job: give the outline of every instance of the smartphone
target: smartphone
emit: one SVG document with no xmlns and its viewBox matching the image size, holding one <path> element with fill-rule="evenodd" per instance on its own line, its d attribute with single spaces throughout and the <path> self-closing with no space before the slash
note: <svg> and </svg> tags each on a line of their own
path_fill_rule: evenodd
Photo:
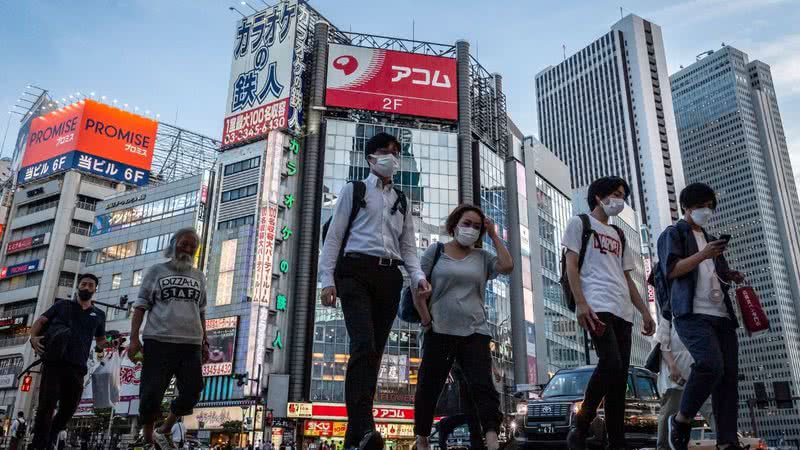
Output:
<svg viewBox="0 0 800 450">
<path fill-rule="evenodd" d="M 595 324 L 595 328 L 593 332 L 595 336 L 599 337 L 603 336 L 606 329 L 606 324 L 603 322 L 598 320 L 594 322 Z"/>
<path fill-rule="evenodd" d="M 725 241 L 726 245 L 727 245 L 730 240 L 732 236 L 729 234 L 723 234 L 718 238 L 721 240 Z"/>
</svg>

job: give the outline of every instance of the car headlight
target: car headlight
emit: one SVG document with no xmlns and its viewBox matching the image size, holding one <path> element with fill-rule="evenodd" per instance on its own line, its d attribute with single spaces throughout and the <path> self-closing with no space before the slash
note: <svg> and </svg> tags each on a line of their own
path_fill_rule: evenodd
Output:
<svg viewBox="0 0 800 450">
<path fill-rule="evenodd" d="M 577 401 L 579 402 L 575 402 L 572 407 L 572 411 L 574 414 L 578 414 L 580 411 L 582 407 L 583 401 Z"/>
</svg>

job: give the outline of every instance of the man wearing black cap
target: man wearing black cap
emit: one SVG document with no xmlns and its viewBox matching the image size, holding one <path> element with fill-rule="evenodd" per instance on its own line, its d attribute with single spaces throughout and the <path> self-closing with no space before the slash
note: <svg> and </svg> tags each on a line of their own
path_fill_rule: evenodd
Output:
<svg viewBox="0 0 800 450">
<path fill-rule="evenodd" d="M 393 185 L 393 178 L 400 166 L 400 144 L 396 138 L 386 133 L 378 133 L 365 144 L 365 157 L 371 171 L 366 180 L 346 184 L 339 196 L 320 257 L 319 278 L 322 286 L 321 303 L 335 308 L 337 296 L 341 298 L 343 314 L 350 341 L 350 353 L 345 384 L 345 396 L 348 418 L 344 447 L 364 450 L 383 449 L 383 439 L 375 429 L 372 411 L 381 359 L 391 327 L 397 313 L 404 279 L 398 266 L 404 265 L 413 286 L 423 295 L 430 292 L 430 286 L 420 266 L 415 240 L 414 223 L 403 192 Z"/>
<path fill-rule="evenodd" d="M 79 276 L 77 300 L 66 300 L 57 302 L 41 315 L 31 327 L 30 343 L 36 353 L 43 358 L 42 378 L 40 383 L 38 405 L 34 422 L 34 437 L 31 447 L 36 450 L 48 448 L 54 443 L 59 432 L 64 430 L 77 409 L 83 390 L 83 383 L 93 338 L 98 347 L 105 347 L 105 313 L 93 305 L 92 298 L 97 289 L 98 279 L 95 275 L 88 273 Z M 53 415 L 58 404 L 58 412 Z"/>
</svg>

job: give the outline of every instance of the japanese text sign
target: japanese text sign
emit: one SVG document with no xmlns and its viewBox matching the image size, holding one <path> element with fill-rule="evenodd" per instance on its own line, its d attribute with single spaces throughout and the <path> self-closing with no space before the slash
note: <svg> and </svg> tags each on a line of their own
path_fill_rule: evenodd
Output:
<svg viewBox="0 0 800 450">
<path fill-rule="evenodd" d="M 238 315 L 229 317 L 210 319 L 206 319 L 206 325 L 207 337 L 209 345 L 209 361 L 202 366 L 203 376 L 229 375 L 233 373 L 233 365 L 235 354 L 235 349 L 238 319 Z"/>
<path fill-rule="evenodd" d="M 329 50 L 326 92 L 326 105 L 452 120 L 457 120 L 456 59 L 450 58 L 394 51 L 390 50 L 331 44 Z"/>
</svg>

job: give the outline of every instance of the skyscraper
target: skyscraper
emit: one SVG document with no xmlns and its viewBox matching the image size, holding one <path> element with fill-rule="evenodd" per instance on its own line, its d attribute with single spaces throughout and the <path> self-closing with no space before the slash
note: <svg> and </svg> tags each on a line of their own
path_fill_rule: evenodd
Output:
<svg viewBox="0 0 800 450">
<path fill-rule="evenodd" d="M 612 26 L 611 31 L 560 63 L 542 70 L 535 78 L 540 140 L 570 167 L 573 188 L 589 185 L 593 179 L 608 175 L 620 175 L 628 181 L 632 189 L 631 203 L 653 235 L 657 235 L 678 217 L 677 193 L 683 184 L 683 173 L 674 119 L 667 67 L 660 27 L 635 15 L 629 15 Z"/>
<path fill-rule="evenodd" d="M 713 233 L 727 233 L 733 236 L 726 255 L 731 266 L 745 273 L 748 281 L 757 291 L 769 317 L 771 328 L 768 333 L 750 338 L 740 333 L 740 373 L 743 377 L 739 390 L 742 401 L 755 398 L 755 391 L 763 386 L 768 392 L 780 390 L 781 384 L 789 383 L 793 395 L 800 393 L 800 331 L 797 324 L 800 294 L 798 261 L 800 257 L 798 225 L 800 209 L 769 66 L 759 61 L 748 62 L 748 55 L 732 47 L 723 47 L 673 75 L 671 79 L 680 145 L 687 182 L 708 182 L 718 193 L 719 206 L 709 226 Z M 800 414 L 797 408 L 757 411 L 756 425 L 767 439 L 777 440 L 785 433 L 787 439 L 800 439 Z M 750 414 L 740 414 L 740 429 L 750 429 Z"/>
</svg>

